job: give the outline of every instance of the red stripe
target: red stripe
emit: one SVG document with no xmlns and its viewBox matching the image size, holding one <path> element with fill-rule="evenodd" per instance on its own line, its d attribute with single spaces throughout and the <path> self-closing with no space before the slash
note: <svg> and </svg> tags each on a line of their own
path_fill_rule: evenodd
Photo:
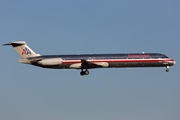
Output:
<svg viewBox="0 0 180 120">
<path fill-rule="evenodd" d="M 126 60 L 105 60 L 91 61 L 88 62 L 92 62 L 94 63 L 99 62 L 154 62 L 167 61 L 165 62 L 171 61 L 175 61 L 172 59 L 152 59 L 154 60 L 148 59 L 149 60 L 145 59 L 143 59 L 137 60 L 130 59 Z M 81 61 L 63 61 L 63 63 L 81 63 Z"/>
</svg>

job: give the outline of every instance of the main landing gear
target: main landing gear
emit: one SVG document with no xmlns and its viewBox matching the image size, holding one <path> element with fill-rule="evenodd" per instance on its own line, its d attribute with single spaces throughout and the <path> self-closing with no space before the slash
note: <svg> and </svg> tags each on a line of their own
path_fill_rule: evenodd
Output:
<svg viewBox="0 0 180 120">
<path fill-rule="evenodd" d="M 169 66 L 166 66 L 166 72 L 169 72 Z"/>
<path fill-rule="evenodd" d="M 82 71 L 80 73 L 81 76 L 86 75 L 90 74 L 89 73 L 89 72 L 86 68 L 86 71 L 83 71 L 83 68 Z"/>
</svg>

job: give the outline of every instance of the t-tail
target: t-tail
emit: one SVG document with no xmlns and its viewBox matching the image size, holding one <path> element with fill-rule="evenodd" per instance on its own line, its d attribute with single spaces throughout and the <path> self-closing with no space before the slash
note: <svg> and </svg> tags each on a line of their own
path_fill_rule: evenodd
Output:
<svg viewBox="0 0 180 120">
<path fill-rule="evenodd" d="M 26 43 L 25 41 L 18 41 L 14 42 L 11 42 L 7 44 L 2 44 L 6 46 L 7 45 L 12 45 L 13 47 L 23 59 L 25 59 L 33 57 L 40 56 L 40 54 L 35 53 Z"/>
</svg>

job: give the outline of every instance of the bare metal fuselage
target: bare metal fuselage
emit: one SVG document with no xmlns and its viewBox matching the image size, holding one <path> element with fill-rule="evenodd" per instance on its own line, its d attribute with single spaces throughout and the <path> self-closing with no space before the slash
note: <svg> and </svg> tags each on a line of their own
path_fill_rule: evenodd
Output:
<svg viewBox="0 0 180 120">
<path fill-rule="evenodd" d="M 37 62 L 32 64 L 41 67 L 47 68 L 58 69 L 82 69 L 82 61 L 80 60 L 85 60 L 88 62 L 96 64 L 100 66 L 96 66 L 90 65 L 83 68 L 83 69 L 102 68 L 110 68 L 133 67 L 164 67 L 171 66 L 175 64 L 175 61 L 162 54 L 153 53 L 149 53 L 145 54 L 138 53 L 136 54 L 106 54 L 88 55 L 64 55 L 46 56 L 39 56 L 32 59 L 35 59 L 42 58 L 45 60 L 52 60 L 56 61 L 56 59 L 61 59 L 62 61 L 58 63 L 60 64 L 48 65 L 43 65 Z"/>
<path fill-rule="evenodd" d="M 99 68 L 112 68 L 131 67 L 166 67 L 166 69 L 167 73 L 169 70 L 168 68 L 176 63 L 174 60 L 169 58 L 165 55 L 157 53 L 145 53 L 121 54 L 101 54 L 73 55 L 41 55 L 36 53 L 27 45 L 25 41 L 17 41 L 15 42 L 11 42 L 3 45 L 12 45 L 14 48 L 22 58 L 18 61 L 21 63 L 29 64 L 45 68 L 58 69 L 81 69 L 81 75 L 88 75 L 89 73 L 88 69 Z"/>
</svg>

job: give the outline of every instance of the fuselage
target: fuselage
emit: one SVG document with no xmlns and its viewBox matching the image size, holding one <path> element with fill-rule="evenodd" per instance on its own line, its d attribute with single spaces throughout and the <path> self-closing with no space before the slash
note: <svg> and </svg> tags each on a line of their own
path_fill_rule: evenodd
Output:
<svg viewBox="0 0 180 120">
<path fill-rule="evenodd" d="M 43 60 L 60 59 L 61 59 L 61 64 L 56 65 L 44 65 L 36 63 L 35 65 L 40 67 L 58 69 L 74 69 L 74 68 L 78 69 L 82 69 L 81 66 L 81 60 L 85 60 L 89 62 L 98 64 L 102 66 L 103 68 L 107 68 L 126 67 L 164 67 L 171 66 L 175 64 L 175 61 L 172 59 L 167 57 L 166 55 L 157 53 L 135 53 L 131 54 L 94 54 L 76 55 L 44 55 L 32 58 L 35 59 L 37 59 L 42 58 Z M 89 66 L 88 68 L 84 68 L 84 69 L 101 68 L 99 67 L 93 67 Z"/>
<path fill-rule="evenodd" d="M 7 46 L 8 45 L 12 45 L 13 47 L 21 57 L 23 59 L 19 59 L 19 62 L 22 63 L 34 65 L 39 67 L 55 69 L 81 69 L 80 75 L 88 75 L 89 73 L 88 69 L 99 68 L 110 68 L 131 67 L 166 67 L 166 72 L 170 71 L 169 70 L 168 68 L 176 63 L 173 59 L 167 57 L 166 55 L 157 53 L 142 53 L 122 54 L 94 54 L 74 55 L 41 55 L 36 53 L 27 45 L 25 41 L 14 41 L 16 42 L 11 42 L 3 45 Z"/>
</svg>

